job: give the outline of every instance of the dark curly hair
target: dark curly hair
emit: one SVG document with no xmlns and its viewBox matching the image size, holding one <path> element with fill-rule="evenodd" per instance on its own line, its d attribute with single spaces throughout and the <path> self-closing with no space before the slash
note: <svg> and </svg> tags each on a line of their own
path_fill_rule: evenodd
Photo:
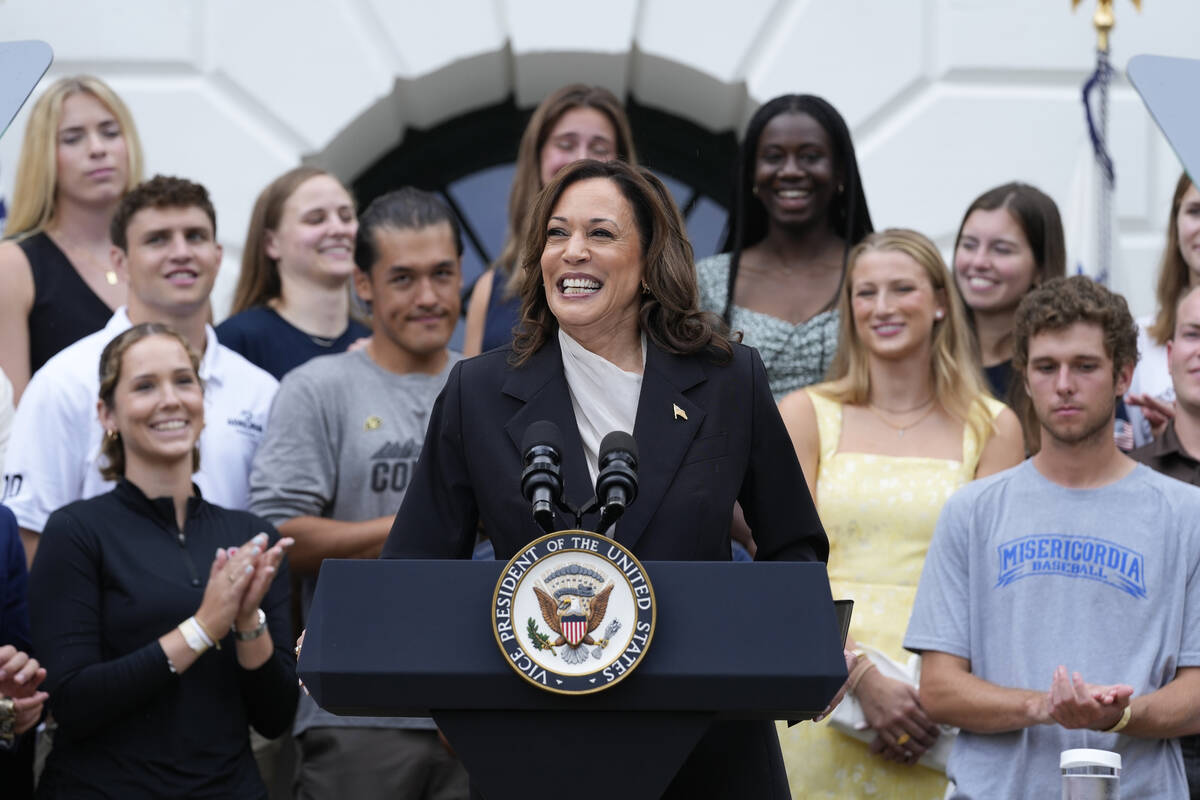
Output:
<svg viewBox="0 0 1200 800">
<path fill-rule="evenodd" d="M 212 224 L 214 238 L 217 230 L 215 210 L 204 186 L 186 179 L 170 176 L 157 175 L 139 184 L 124 195 L 110 223 L 110 236 L 114 245 L 123 251 L 127 251 L 127 229 L 130 221 L 137 212 L 145 208 L 179 208 L 198 207 L 204 211 Z"/>
<path fill-rule="evenodd" d="M 1089 278 L 1079 275 L 1052 279 L 1026 294 L 1016 310 L 1013 350 L 1013 369 L 1023 375 L 1028 364 L 1029 342 L 1036 335 L 1045 331 L 1060 331 L 1080 321 L 1101 327 L 1106 354 L 1112 359 L 1114 378 L 1125 368 L 1136 365 L 1138 357 L 1137 342 L 1138 331 L 1124 298 Z"/>
<path fill-rule="evenodd" d="M 547 238 L 547 222 L 564 191 L 575 182 L 598 178 L 610 180 L 629 203 L 642 246 L 643 279 L 649 291 L 640 294 L 639 328 L 662 350 L 681 355 L 704 352 L 718 362 L 732 358 L 732 348 L 720 317 L 699 309 L 699 293 L 691 247 L 679 225 L 679 211 L 669 205 L 669 196 L 659 182 L 652 184 L 639 169 L 618 160 L 603 162 L 583 159 L 563 168 L 538 196 L 527 220 L 523 248 L 520 322 L 515 333 L 511 363 L 518 367 L 543 345 L 559 326 L 548 305 L 540 264 Z"/>
</svg>

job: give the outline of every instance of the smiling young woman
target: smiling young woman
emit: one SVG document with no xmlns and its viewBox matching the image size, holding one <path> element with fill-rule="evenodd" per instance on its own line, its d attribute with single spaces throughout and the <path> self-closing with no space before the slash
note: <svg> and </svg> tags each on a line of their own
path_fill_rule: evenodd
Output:
<svg viewBox="0 0 1200 800">
<path fill-rule="evenodd" d="M 12 204 L 3 235 L 11 241 L 0 242 L 0 366 L 13 384 L 14 401 L 18 401 L 32 373 L 61 349 L 102 328 L 126 298 L 126 285 L 110 261 L 109 223 L 123 194 L 141 181 L 142 159 L 140 142 L 129 111 L 112 89 L 95 77 L 83 76 L 61 79 L 48 87 L 31 109 L 18 162 Z"/>
<path fill-rule="evenodd" d="M 811 95 L 785 95 L 765 103 L 750 120 L 741 149 L 725 251 L 697 263 L 701 307 L 722 315 L 733 330 L 743 332 L 743 341 L 761 352 L 776 400 L 793 390 L 823 379 L 836 350 L 838 323 L 836 303 L 848 252 L 873 229 L 849 131 L 840 114 L 825 100 Z"/>
<path fill-rule="evenodd" d="M 472 289 L 467 310 L 463 349 L 464 355 L 471 356 L 511 342 L 518 318 L 521 275 L 518 270 L 524 222 L 538 193 L 564 166 L 581 159 L 606 160 L 619 159 L 636 166 L 637 160 L 629 123 L 620 101 L 607 89 L 572 83 L 557 90 L 546 97 L 533 113 L 520 141 L 508 209 L 508 223 L 502 252 L 490 269 L 482 274 Z"/>
<path fill-rule="evenodd" d="M 1066 269 L 1065 241 L 1060 213 L 1053 199 L 1033 186 L 1015 182 L 989 189 L 974 200 L 965 213 L 955 240 L 953 262 L 954 284 L 967 309 L 967 320 L 991 393 L 1014 409 L 1025 428 L 1027 452 L 1035 452 L 1038 447 L 1037 428 L 1026 393 L 1013 381 L 1012 360 L 1013 321 L 1017 306 L 1028 292 L 1051 278 L 1064 276 Z"/>
<path fill-rule="evenodd" d="M 246 238 L 241 271 L 230 318 L 216 328 L 220 342 L 278 378 L 315 356 L 343 352 L 354 342 L 371 334 L 369 328 L 350 317 L 350 297 L 348 286 L 354 274 L 354 243 L 358 225 L 353 197 L 337 179 L 321 169 L 304 166 L 286 172 L 264 188 L 256 201 Z"/>
<path fill-rule="evenodd" d="M 874 647 L 901 661 L 907 659 L 900 642 L 941 505 L 962 484 L 1017 464 L 1023 457 L 1022 433 L 1014 413 L 989 396 L 973 350 L 962 303 L 951 287 L 948 271 L 935 245 L 918 232 L 895 229 L 869 235 L 850 254 L 845 284 L 840 293 L 840 344 L 827 382 L 791 393 L 779 406 L 831 543 L 829 574 L 834 597 L 856 601 L 850 639 Z M 865 786 L 887 786 L 889 798 L 941 797 L 946 776 L 913 765 L 939 734 L 920 706 L 916 688 L 883 676 L 876 668 L 863 673 L 854 693 L 878 739 L 872 747 L 827 728 L 798 726 L 781 731 L 790 784 L 798 796 L 861 797 Z M 852 783 L 844 777 L 851 771 L 864 780 Z"/>
<path fill-rule="evenodd" d="M 275 737 L 291 723 L 298 695 L 291 651 L 287 568 L 282 556 L 292 540 L 279 538 L 269 524 L 249 514 L 217 507 L 199 498 L 191 479 L 200 462 L 197 444 L 204 426 L 204 390 L 198 374 L 199 359 L 179 333 L 159 323 L 142 323 L 122 332 L 102 351 L 97 411 L 104 430 L 102 474 L 119 482 L 113 491 L 60 508 L 47 520 L 33 569 L 29 603 L 35 647 L 47 670 L 51 709 L 60 726 L 38 790 L 41 797 L 75 797 L 100 785 L 126 796 L 194 796 L 203 792 L 248 799 L 266 796 L 249 745 L 248 726 Z"/>
</svg>

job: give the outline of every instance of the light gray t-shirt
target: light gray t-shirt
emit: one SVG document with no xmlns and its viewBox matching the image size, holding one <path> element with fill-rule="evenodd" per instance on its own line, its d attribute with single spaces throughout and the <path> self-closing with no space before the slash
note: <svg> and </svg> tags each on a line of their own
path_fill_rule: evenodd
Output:
<svg viewBox="0 0 1200 800">
<path fill-rule="evenodd" d="M 1050 482 L 1028 460 L 1014 468 L 964 486 L 944 506 L 927 556 L 904 645 L 912 651 L 936 650 L 970 660 L 972 673 L 996 685 L 1046 691 L 1059 664 L 1094 684 L 1129 684 L 1142 696 L 1172 681 L 1177 668 L 1200 665 L 1200 490 L 1140 465 L 1120 481 L 1097 489 L 1069 489 Z M 1121 798 L 1188 798 L 1179 741 L 1145 739 L 1044 725 L 1004 734 L 960 733 L 949 761 L 948 774 L 957 785 L 956 798 L 1059 797 L 1060 789 L 1059 753 L 1067 748 L 1096 748 L 1122 754 Z"/>
<path fill-rule="evenodd" d="M 462 357 L 452 352 L 444 369 L 437 375 L 391 373 L 377 365 L 364 350 L 315 358 L 285 375 L 273 404 L 266 432 L 253 461 L 251 473 L 251 510 L 276 525 L 299 516 L 314 516 L 356 523 L 398 512 L 424 441 L 429 415 L 452 367 Z M 320 709 L 310 697 L 302 693 L 295 723 L 296 735 L 313 726 L 434 728 L 431 719 L 335 716 Z M 303 610 L 306 616 L 316 583 L 315 575 L 302 578 Z"/>
</svg>

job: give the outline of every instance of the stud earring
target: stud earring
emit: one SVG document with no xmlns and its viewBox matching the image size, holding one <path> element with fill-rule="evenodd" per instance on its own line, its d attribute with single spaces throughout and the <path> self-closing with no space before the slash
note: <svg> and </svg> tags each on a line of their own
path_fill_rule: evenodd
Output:
<svg viewBox="0 0 1200 800">
<path fill-rule="evenodd" d="M 119 432 L 110 429 L 106 431 L 105 436 L 107 440 L 111 442 L 115 442 L 119 437 Z"/>
<path fill-rule="evenodd" d="M 650 295 L 650 288 L 647 283 L 643 278 L 641 282 L 643 296 L 644 295 Z"/>
<path fill-rule="evenodd" d="M 940 309 L 936 309 L 934 316 L 935 320 L 939 321 L 943 319 L 945 313 Z"/>
</svg>

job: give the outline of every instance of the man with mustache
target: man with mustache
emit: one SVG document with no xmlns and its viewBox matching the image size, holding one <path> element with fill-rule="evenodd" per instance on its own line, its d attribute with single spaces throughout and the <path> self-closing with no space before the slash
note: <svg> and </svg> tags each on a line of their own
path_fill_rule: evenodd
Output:
<svg viewBox="0 0 1200 800">
<path fill-rule="evenodd" d="M 961 727 L 946 769 L 959 798 L 1051 796 L 1059 790 L 1059 752 L 1077 747 L 1117 751 L 1128 769 L 1121 777 L 1122 798 L 1181 798 L 1189 796 L 1177 737 L 1200 732 L 1200 521 L 1200 491 L 1139 464 L 1118 450 L 1111 435 L 1117 399 L 1126 393 L 1137 357 L 1136 328 L 1123 298 L 1082 276 L 1052 279 L 1025 296 L 1016 312 L 1013 365 L 1030 397 L 1040 428 L 1041 450 L 1023 464 L 962 488 L 944 505 L 920 582 L 904 646 L 923 655 L 920 698 L 932 720 Z"/>
<path fill-rule="evenodd" d="M 286 375 L 272 409 L 265 439 L 255 458 L 251 476 L 251 509 L 297 541 L 289 555 L 292 571 L 302 578 L 304 612 L 311 601 L 321 561 L 326 558 L 376 558 L 385 542 L 419 456 L 432 406 L 458 356 L 447 348 L 460 311 L 462 241 L 459 226 L 452 213 L 433 195 L 409 187 L 376 198 L 360 217 L 355 249 L 355 289 L 372 311 L 372 336 L 364 349 L 314 359 Z M 466 771 L 439 743 L 433 720 L 335 716 L 318 708 L 310 697 L 303 696 L 294 729 L 301 753 L 296 786 L 296 798 L 466 798 Z"/>
</svg>

